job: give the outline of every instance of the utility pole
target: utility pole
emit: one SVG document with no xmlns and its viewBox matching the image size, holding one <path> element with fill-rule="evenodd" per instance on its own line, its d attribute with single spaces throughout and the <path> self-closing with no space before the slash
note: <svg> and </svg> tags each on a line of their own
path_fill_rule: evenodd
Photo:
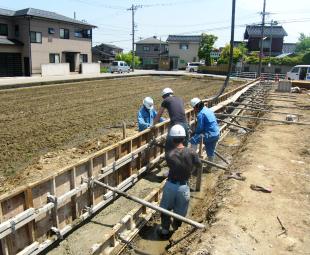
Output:
<svg viewBox="0 0 310 255">
<path fill-rule="evenodd" d="M 160 36 L 160 40 L 159 53 L 159 57 L 158 70 L 160 70 L 161 60 L 161 46 L 162 48 L 161 42 L 161 38 Z"/>
<path fill-rule="evenodd" d="M 135 34 L 135 25 L 134 18 L 135 12 L 137 9 L 142 7 L 142 5 L 136 5 L 132 4 L 131 8 L 130 8 L 126 10 L 132 11 L 132 71 L 134 71 L 134 66 L 135 68 L 134 64 L 135 52 L 134 48 Z"/>
<path fill-rule="evenodd" d="M 265 19 L 266 11 L 265 13 L 266 7 L 266 0 L 264 0 L 263 10 L 262 15 L 262 22 L 261 39 L 260 51 L 259 58 L 259 63 L 258 76 L 262 75 L 261 74 L 262 63 L 263 47 L 264 33 Z"/>
</svg>

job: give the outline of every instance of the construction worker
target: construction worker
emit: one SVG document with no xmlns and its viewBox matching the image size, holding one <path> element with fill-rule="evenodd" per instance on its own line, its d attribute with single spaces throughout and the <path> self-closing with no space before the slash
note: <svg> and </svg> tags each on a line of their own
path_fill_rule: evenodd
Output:
<svg viewBox="0 0 310 255">
<path fill-rule="evenodd" d="M 156 117 L 157 113 L 155 109 L 154 108 L 154 102 L 152 98 L 150 97 L 145 97 L 143 101 L 143 104 L 139 110 L 137 116 L 138 121 L 138 125 L 139 131 L 142 131 L 148 128 L 153 125 L 154 118 Z M 161 122 L 165 120 L 164 118 L 160 118 L 159 121 Z"/>
<path fill-rule="evenodd" d="M 216 117 L 213 111 L 207 108 L 202 101 L 198 98 L 194 98 L 189 102 L 194 109 L 197 114 L 197 123 L 196 128 L 190 140 L 190 143 L 195 151 L 197 150 L 197 146 L 200 142 L 203 136 L 206 152 L 210 162 L 214 161 L 215 151 L 216 145 L 220 135 L 219 128 Z"/>
<path fill-rule="evenodd" d="M 201 167 L 201 162 L 197 153 L 193 150 L 184 146 L 184 140 L 186 136 L 185 130 L 182 125 L 176 124 L 169 130 L 169 135 L 172 139 L 173 145 L 173 149 L 169 151 L 166 157 L 167 164 L 169 168 L 168 178 L 164 186 L 162 199 L 160 203 L 160 206 L 165 209 L 170 210 L 182 216 L 186 216 L 190 198 L 190 189 L 188 183 L 189 177 L 196 167 Z M 165 237 L 170 234 L 171 217 L 161 213 L 161 226 L 159 234 Z M 181 225 L 181 221 L 174 219 L 172 223 L 173 229 L 175 230 Z"/>
<path fill-rule="evenodd" d="M 186 136 L 184 140 L 184 145 L 186 146 L 188 145 L 188 141 L 189 135 L 188 136 L 189 127 L 186 120 L 185 112 L 184 107 L 184 103 L 182 99 L 178 97 L 174 96 L 174 91 L 170 88 L 167 88 L 163 89 L 162 94 L 163 101 L 157 115 L 154 120 L 154 126 L 160 119 L 160 118 L 165 110 L 166 108 L 167 110 L 169 115 L 170 121 L 170 127 L 175 126 L 173 125 L 178 124 L 182 125 L 185 130 L 186 134 Z M 173 148 L 173 144 L 168 131 L 168 136 L 166 140 L 165 148 L 166 152 L 167 152 Z"/>
</svg>

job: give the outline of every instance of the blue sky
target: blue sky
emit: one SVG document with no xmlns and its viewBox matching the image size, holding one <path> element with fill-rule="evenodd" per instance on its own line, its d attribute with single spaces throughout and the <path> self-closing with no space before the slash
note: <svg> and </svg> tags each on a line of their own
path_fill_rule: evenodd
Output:
<svg viewBox="0 0 310 255">
<path fill-rule="evenodd" d="M 57 13 L 72 17 L 75 10 L 78 19 L 86 21 L 99 27 L 93 31 L 93 40 L 94 44 L 98 44 L 102 42 L 111 43 L 121 47 L 128 51 L 131 47 L 131 12 L 126 10 L 131 4 L 142 5 L 136 12 L 136 19 L 137 29 L 136 36 L 137 40 L 155 35 L 165 40 L 169 34 L 200 34 L 203 32 L 215 34 L 218 38 L 216 45 L 217 47 L 224 46 L 230 39 L 231 0 L 131 0 L 57 0 L 2 0 L 0 3 L 0 8 L 6 8 L 15 10 L 30 7 L 57 12 Z M 289 35 L 285 38 L 285 42 L 297 42 L 300 31 L 310 35 L 310 7 L 309 0 L 267 0 L 266 11 L 270 13 L 266 18 L 267 23 L 271 19 L 279 21 L 283 26 Z M 258 23 L 261 19 L 260 13 L 262 10 L 263 0 L 237 0 L 236 11 L 236 23 L 235 40 L 242 40 L 246 24 Z"/>
</svg>

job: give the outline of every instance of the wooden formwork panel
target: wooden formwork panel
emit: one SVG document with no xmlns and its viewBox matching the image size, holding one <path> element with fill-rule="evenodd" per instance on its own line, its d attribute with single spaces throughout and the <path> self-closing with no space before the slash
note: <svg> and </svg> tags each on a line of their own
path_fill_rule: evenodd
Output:
<svg viewBox="0 0 310 255">
<path fill-rule="evenodd" d="M 102 150 L 76 164 L 60 170 L 54 175 L 9 194 L 0 197 L 0 235 L 6 231 L 10 234 L 3 234 L 0 244 L 0 255 L 15 254 L 36 241 L 40 244 L 52 237 L 56 240 L 55 235 L 51 230 L 52 226 L 56 228 L 60 231 L 71 226 L 77 220 L 90 208 L 94 206 L 104 204 L 104 196 L 108 191 L 97 185 L 90 187 L 84 181 L 89 179 L 90 177 L 99 179 L 111 186 L 116 186 L 124 181 L 134 174 L 138 174 L 140 169 L 148 167 L 149 163 L 163 153 L 164 149 L 156 147 L 148 148 L 148 144 L 153 138 L 157 138 L 166 133 L 169 126 L 168 122 L 160 123 L 153 131 L 147 130 Z M 35 213 L 31 212 L 25 222 L 14 231 L 8 227 L 8 220 L 14 219 L 32 208 L 36 209 Z M 220 102 L 247 86 L 245 85 L 233 91 L 225 94 L 217 100 Z M 191 110 L 186 112 L 187 121 L 192 121 L 195 117 L 195 112 Z M 56 198 L 56 202 L 51 200 L 51 197 Z M 57 204 L 59 197 L 61 202 Z M 103 173 L 107 170 L 107 174 Z"/>
</svg>

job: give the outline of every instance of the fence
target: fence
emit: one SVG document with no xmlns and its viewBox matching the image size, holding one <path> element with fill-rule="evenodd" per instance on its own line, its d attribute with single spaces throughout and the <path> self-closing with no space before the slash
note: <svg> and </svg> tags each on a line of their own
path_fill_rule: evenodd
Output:
<svg viewBox="0 0 310 255">
<path fill-rule="evenodd" d="M 74 228 L 81 222 L 90 217 L 96 212 L 101 209 L 115 198 L 115 194 L 98 186 L 91 186 L 86 180 L 93 178 L 100 180 L 109 185 L 114 186 L 122 190 L 126 190 L 137 182 L 140 176 L 162 159 L 164 155 L 163 149 L 155 146 L 150 146 L 150 140 L 155 139 L 160 140 L 166 136 L 169 125 L 169 120 L 157 125 L 154 130 L 146 130 L 95 153 L 87 158 L 60 170 L 44 179 L 17 189 L 0 197 L 0 255 L 17 254 L 37 254 Z M 212 110 L 217 111 L 226 105 L 222 102 L 234 95 L 235 100 L 239 92 L 248 87 L 254 81 L 224 94 L 218 98 L 214 102 L 206 101 L 209 106 L 216 105 Z M 195 118 L 194 110 L 187 110 L 186 115 L 188 122 L 193 122 Z"/>
</svg>

